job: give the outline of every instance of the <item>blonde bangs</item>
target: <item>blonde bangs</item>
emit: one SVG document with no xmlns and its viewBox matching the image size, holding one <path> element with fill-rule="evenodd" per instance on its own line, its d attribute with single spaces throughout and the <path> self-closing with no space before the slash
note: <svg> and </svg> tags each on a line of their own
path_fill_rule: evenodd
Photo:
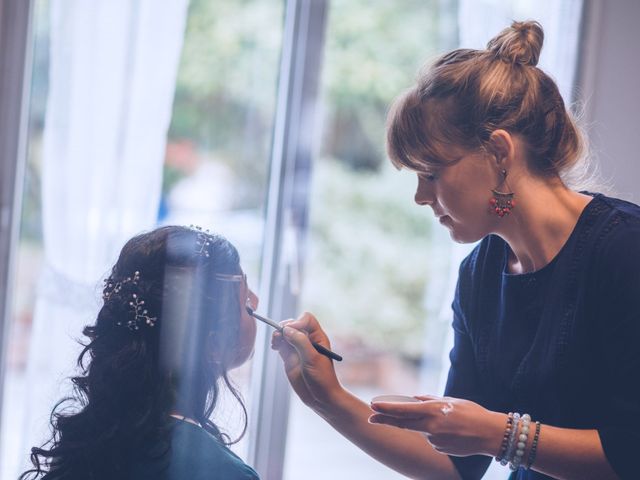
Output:
<svg viewBox="0 0 640 480">
<path fill-rule="evenodd" d="M 443 133 L 438 127 L 447 123 L 438 118 L 438 108 L 427 108 L 434 106 L 431 101 L 424 102 L 415 87 L 398 97 L 391 107 L 387 119 L 387 136 L 386 149 L 390 160 L 397 169 L 406 168 L 415 171 L 423 171 L 428 165 L 441 166 L 449 164 L 444 146 L 448 143 Z"/>
</svg>

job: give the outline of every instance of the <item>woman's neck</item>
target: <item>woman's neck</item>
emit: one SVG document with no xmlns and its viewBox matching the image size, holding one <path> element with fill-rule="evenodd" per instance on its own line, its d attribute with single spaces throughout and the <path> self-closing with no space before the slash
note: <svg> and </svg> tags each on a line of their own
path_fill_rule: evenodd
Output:
<svg viewBox="0 0 640 480">
<path fill-rule="evenodd" d="M 557 182 L 531 181 L 528 185 L 521 184 L 516 191 L 517 203 L 507 222 L 502 223 L 497 233 L 509 244 L 511 251 L 508 263 L 508 272 L 517 274 L 539 270 L 550 262 L 560 251 L 572 233 L 581 214 L 592 197 L 568 189 L 558 180 Z"/>
</svg>

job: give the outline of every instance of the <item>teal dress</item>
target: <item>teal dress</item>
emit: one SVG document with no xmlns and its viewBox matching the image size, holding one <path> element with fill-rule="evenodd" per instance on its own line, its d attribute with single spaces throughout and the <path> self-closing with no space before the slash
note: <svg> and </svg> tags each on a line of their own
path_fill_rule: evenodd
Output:
<svg viewBox="0 0 640 480">
<path fill-rule="evenodd" d="M 170 448 L 158 449 L 159 454 L 140 461 L 131 469 L 130 480 L 181 480 L 185 479 L 194 480 L 259 480 L 258 474 L 227 447 L 214 437 L 199 426 L 175 419 L 175 425 L 172 431 Z"/>
</svg>

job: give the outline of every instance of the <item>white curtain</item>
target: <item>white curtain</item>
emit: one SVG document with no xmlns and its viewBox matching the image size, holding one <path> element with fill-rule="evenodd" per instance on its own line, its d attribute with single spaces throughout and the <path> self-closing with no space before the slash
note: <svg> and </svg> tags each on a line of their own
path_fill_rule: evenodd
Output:
<svg viewBox="0 0 640 480">
<path fill-rule="evenodd" d="M 47 430 L 48 416 L 55 401 L 71 389 L 65 378 L 74 373 L 74 362 L 80 350 L 76 340 L 81 338 L 82 327 L 94 320 L 99 306 L 101 282 L 125 240 L 136 233 L 154 226 L 159 204 L 166 137 L 171 115 L 176 76 L 184 34 L 188 0 L 51 0 L 49 91 L 42 156 L 42 199 L 45 263 L 38 292 L 27 370 L 27 393 L 22 444 L 26 455 L 30 446 L 41 443 Z"/>
</svg>

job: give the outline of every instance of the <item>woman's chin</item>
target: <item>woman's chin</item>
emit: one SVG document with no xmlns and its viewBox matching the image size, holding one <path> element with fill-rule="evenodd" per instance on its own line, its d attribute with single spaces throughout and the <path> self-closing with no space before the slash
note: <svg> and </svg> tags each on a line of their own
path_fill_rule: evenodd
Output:
<svg viewBox="0 0 640 480">
<path fill-rule="evenodd" d="M 236 357 L 230 365 L 230 370 L 232 370 L 240 367 L 253 358 L 255 352 L 255 348 L 248 349 L 239 351 Z"/>
<path fill-rule="evenodd" d="M 485 236 L 481 236 L 476 233 L 466 231 L 462 231 L 454 225 L 449 224 L 446 226 L 449 231 L 450 236 L 453 241 L 460 244 L 467 244 L 474 243 L 482 239 Z"/>
</svg>

